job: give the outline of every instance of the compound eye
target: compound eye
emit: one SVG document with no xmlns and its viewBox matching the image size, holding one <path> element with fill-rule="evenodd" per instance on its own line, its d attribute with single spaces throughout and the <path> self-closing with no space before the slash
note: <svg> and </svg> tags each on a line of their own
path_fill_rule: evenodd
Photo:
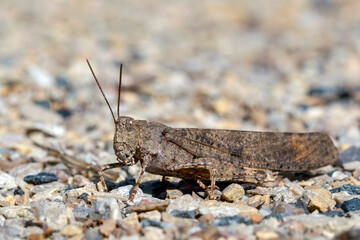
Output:
<svg viewBox="0 0 360 240">
<path fill-rule="evenodd" d="M 130 132 L 134 130 L 134 128 L 132 120 L 128 119 L 126 122 L 125 127 L 128 132 Z"/>
</svg>

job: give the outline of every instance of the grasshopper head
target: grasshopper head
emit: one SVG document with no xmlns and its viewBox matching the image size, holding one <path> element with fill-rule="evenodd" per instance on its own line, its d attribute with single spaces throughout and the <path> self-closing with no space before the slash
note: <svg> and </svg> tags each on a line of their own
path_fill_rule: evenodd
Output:
<svg viewBox="0 0 360 240">
<path fill-rule="evenodd" d="M 126 166 L 134 165 L 137 161 L 134 157 L 139 144 L 139 135 L 136 127 L 135 126 L 135 122 L 136 122 L 133 118 L 121 116 L 115 125 L 115 130 L 113 147 L 118 161 Z"/>
<path fill-rule="evenodd" d="M 114 113 L 110 105 L 94 72 L 88 60 L 86 60 L 96 83 L 111 113 L 115 126 L 115 130 L 113 146 L 118 161 L 125 166 L 129 166 L 134 165 L 137 161 L 134 157 L 139 144 L 139 133 L 135 125 L 136 121 L 132 118 L 128 117 L 120 116 L 120 96 L 121 88 L 122 68 L 122 64 L 120 65 L 119 84 L 118 92 L 117 113 L 117 117 L 115 117 Z"/>
</svg>

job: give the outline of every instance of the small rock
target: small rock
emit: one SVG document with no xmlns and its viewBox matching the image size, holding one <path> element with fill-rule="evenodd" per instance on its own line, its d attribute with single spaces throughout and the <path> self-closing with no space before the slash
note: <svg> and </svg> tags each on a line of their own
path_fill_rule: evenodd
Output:
<svg viewBox="0 0 360 240">
<path fill-rule="evenodd" d="M 89 218 L 90 208 L 86 207 L 80 207 L 82 206 L 78 207 L 72 210 L 76 221 L 85 221 Z"/>
<path fill-rule="evenodd" d="M 351 175 L 350 173 L 346 174 L 344 172 L 340 171 L 334 171 L 331 175 L 331 177 L 335 180 L 341 181 L 349 178 Z"/>
<path fill-rule="evenodd" d="M 348 194 L 355 195 L 360 195 L 360 188 L 359 186 L 349 185 L 342 185 L 341 187 L 332 189 L 329 191 L 332 193 L 337 193 L 343 191 L 347 192 Z"/>
<path fill-rule="evenodd" d="M 350 148 L 344 151 L 339 154 L 339 160 L 341 164 L 344 168 L 346 170 L 351 170 L 360 169 L 360 149 L 355 147 L 350 147 Z"/>
<path fill-rule="evenodd" d="M 333 194 L 333 199 L 338 203 L 342 203 L 346 201 L 350 200 L 354 198 L 360 198 L 360 195 L 351 195 L 344 191 L 340 192 L 338 192 Z"/>
<path fill-rule="evenodd" d="M 60 232 L 61 234 L 66 237 L 71 237 L 76 236 L 82 234 L 82 228 L 79 227 L 74 225 L 68 225 L 64 227 L 60 230 Z"/>
<path fill-rule="evenodd" d="M 156 201 L 150 202 L 147 200 L 141 201 L 140 203 L 129 208 L 129 210 L 136 212 L 146 212 L 155 210 L 162 211 L 166 209 L 170 202 L 168 199 L 167 200 L 161 201 Z"/>
<path fill-rule="evenodd" d="M 212 223 L 213 226 L 225 226 L 233 224 L 237 224 L 241 223 L 248 224 L 252 224 L 252 220 L 249 218 L 247 218 L 239 216 L 230 216 L 228 217 L 223 217 L 215 219 Z"/>
<path fill-rule="evenodd" d="M 170 223 L 179 228 L 187 228 L 192 227 L 198 225 L 199 222 L 201 222 L 201 220 L 197 219 L 198 220 L 186 218 L 181 218 L 172 216 L 169 214 L 165 212 L 162 212 L 162 221 L 165 222 Z M 209 224 L 212 222 L 213 218 L 211 215 L 211 221 L 208 221 L 207 224 Z M 199 218 L 203 217 L 205 216 L 202 216 Z"/>
<path fill-rule="evenodd" d="M 259 214 L 257 209 L 246 205 L 236 203 L 218 202 L 214 200 L 208 200 L 210 201 L 205 201 L 200 204 L 199 208 L 199 212 L 203 215 L 210 214 L 214 216 L 215 217 L 224 217 L 237 215 L 244 216 L 249 216 L 255 214 Z"/>
<path fill-rule="evenodd" d="M 139 214 L 138 217 L 140 221 L 143 220 L 148 219 L 160 221 L 161 219 L 161 215 L 159 211 L 155 210 L 151 211 L 145 212 Z"/>
<path fill-rule="evenodd" d="M 2 215 L 7 219 L 16 219 L 20 218 L 26 220 L 31 220 L 35 218 L 34 214 L 30 208 L 29 207 L 19 206 L 7 206 L 9 207 L 4 207 L 0 208 L 0 215 Z"/>
<path fill-rule="evenodd" d="M 72 210 L 68 207 L 61 201 L 51 201 L 47 199 L 39 199 L 41 200 L 35 202 L 31 202 L 31 206 L 37 213 L 39 217 L 39 218 L 44 219 L 47 224 L 51 227 L 55 229 L 59 229 L 69 224 L 69 222 L 75 222 L 75 219 Z"/>
<path fill-rule="evenodd" d="M 42 163 L 34 162 L 36 163 L 28 163 L 19 165 L 11 169 L 9 172 L 12 176 L 22 178 L 22 179 L 27 175 L 37 174 L 37 173 L 41 172 L 42 168 L 43 168 Z"/>
<path fill-rule="evenodd" d="M 276 232 L 270 231 L 258 231 L 257 233 L 256 231 L 256 236 L 259 240 L 264 239 L 278 239 L 279 237 L 279 236 Z"/>
<path fill-rule="evenodd" d="M 122 219 L 122 216 L 120 211 L 120 207 L 115 198 L 98 197 L 94 201 L 90 210 L 90 218 L 95 220 L 102 219 L 111 219 L 115 220 Z"/>
<path fill-rule="evenodd" d="M 101 235 L 99 231 L 99 227 L 95 227 L 97 228 L 87 228 L 84 235 L 84 239 L 89 240 L 102 240 L 104 239 L 103 235 Z"/>
<path fill-rule="evenodd" d="M 141 227 L 145 228 L 150 226 L 154 227 L 163 228 L 161 229 L 168 228 L 174 228 L 174 225 L 173 224 L 160 221 L 148 219 L 144 220 L 140 222 Z"/>
<path fill-rule="evenodd" d="M 240 185 L 236 183 L 232 183 L 234 184 L 231 184 L 224 189 L 222 193 L 222 197 L 227 201 L 232 202 L 236 200 L 239 200 L 244 196 L 245 192 L 244 188 Z"/>
<path fill-rule="evenodd" d="M 34 234 L 43 235 L 44 231 L 42 228 L 35 226 L 28 226 L 30 227 L 26 227 L 24 233 L 25 236 L 29 237 L 29 236 Z"/>
<path fill-rule="evenodd" d="M 1 174 L 0 175 L 0 189 L 4 189 L 6 190 L 10 189 L 17 188 L 17 185 L 14 177 L 9 174 L 5 173 Z"/>
<path fill-rule="evenodd" d="M 142 230 L 144 235 L 144 239 L 151 240 L 161 240 L 165 239 L 165 234 L 164 236 L 163 230 L 156 227 L 149 226 Z"/>
<path fill-rule="evenodd" d="M 282 202 L 277 202 L 273 205 L 272 209 L 272 213 L 277 214 L 281 214 L 284 216 L 288 216 L 295 215 L 304 214 L 304 210 L 301 208 L 297 208 L 289 204 Z"/>
<path fill-rule="evenodd" d="M 167 196 L 170 199 L 175 199 L 180 197 L 184 195 L 183 194 L 180 190 L 176 189 L 168 189 L 170 190 L 166 190 Z"/>
<path fill-rule="evenodd" d="M 35 186 L 30 189 L 30 196 L 33 201 L 37 201 L 41 199 L 47 198 L 53 196 L 60 196 L 60 192 L 64 190 L 65 189 L 65 185 L 61 183 L 57 182 L 51 182 L 49 183 L 43 184 Z"/>
<path fill-rule="evenodd" d="M 15 205 L 16 199 L 13 197 L 15 196 L 9 195 L 7 196 L 5 196 L 7 197 L 3 200 L 9 202 L 11 206 Z"/>
<path fill-rule="evenodd" d="M 128 225 L 133 227 L 136 231 L 139 231 L 141 227 L 138 219 L 138 214 L 135 212 L 132 213 L 126 216 L 126 218 L 125 218 L 120 222 L 124 223 L 128 224 Z"/>
<path fill-rule="evenodd" d="M 360 199 L 358 198 L 353 198 L 353 199 L 346 201 L 345 202 L 341 204 L 341 208 L 345 211 L 343 212 L 348 212 L 360 210 Z"/>
<path fill-rule="evenodd" d="M 305 201 L 309 202 L 308 207 L 308 209 L 313 211 L 313 210 L 317 209 L 321 212 L 325 212 L 334 208 L 336 203 L 332 198 L 331 192 L 325 189 L 319 188 L 321 189 L 307 190 L 303 195 L 303 197 Z"/>
<path fill-rule="evenodd" d="M 279 221 L 283 220 L 284 217 L 286 217 L 286 215 L 279 213 L 272 213 L 270 214 L 266 216 L 265 215 L 265 219 L 275 218 L 275 219 Z"/>
<path fill-rule="evenodd" d="M 285 185 L 286 186 L 290 189 L 290 191 L 298 195 L 299 196 L 300 196 L 305 192 L 304 188 L 299 185 L 298 183 L 292 182 L 288 181 L 290 182 L 286 182 Z"/>
<path fill-rule="evenodd" d="M 295 195 L 292 191 L 289 190 L 289 188 L 284 186 L 285 187 L 275 187 L 272 195 L 274 196 L 273 199 L 275 201 L 283 201 L 286 203 L 292 203 L 296 202 L 299 198 L 300 197 L 299 195 Z"/>
<path fill-rule="evenodd" d="M 289 204 L 295 207 L 296 208 L 302 209 L 305 214 L 309 214 L 308 207 L 307 209 L 308 204 L 306 202 L 299 200 L 297 202 Z"/>
<path fill-rule="evenodd" d="M 77 188 L 86 186 L 86 185 L 90 184 L 90 181 L 85 177 L 81 175 L 75 175 L 72 180 L 72 181 L 71 185 Z"/>
<path fill-rule="evenodd" d="M 43 172 L 40 173 L 36 175 L 28 175 L 24 177 L 24 181 L 30 184 L 38 185 L 55 181 L 59 180 L 58 179 L 55 174 Z"/>
<path fill-rule="evenodd" d="M 10 202 L 6 201 L 0 201 L 0 207 L 6 207 L 10 206 Z"/>
<path fill-rule="evenodd" d="M 173 210 L 187 211 L 191 211 L 197 209 L 199 205 L 200 201 L 196 200 L 190 195 L 186 194 L 170 202 L 170 203 L 166 209 L 166 212 L 170 214 Z"/>
<path fill-rule="evenodd" d="M 346 214 L 342 211 L 328 211 L 320 214 L 323 215 L 331 217 L 336 217 L 334 216 L 341 217 L 342 217 Z"/>
<path fill-rule="evenodd" d="M 14 190 L 14 195 L 18 195 L 22 196 L 24 193 L 24 191 L 22 189 L 18 188 Z"/>
<path fill-rule="evenodd" d="M 261 195 L 256 195 L 251 197 L 246 201 L 247 205 L 252 207 L 256 208 L 260 207 L 264 202 L 265 204 L 265 201 Z"/>
<path fill-rule="evenodd" d="M 101 225 L 99 230 L 101 234 L 102 234 L 107 237 L 115 230 L 116 226 L 115 221 L 112 219 L 108 219 L 110 220 L 103 221 L 105 222 Z"/>
<path fill-rule="evenodd" d="M 111 189 L 110 194 L 113 194 L 120 198 L 129 199 L 131 193 L 134 186 L 130 185 L 126 185 L 128 186 L 123 186 L 112 190 Z M 137 192 L 134 199 L 134 202 L 139 202 L 142 198 L 144 195 L 143 190 L 142 192 L 141 188 L 138 188 Z"/>
<path fill-rule="evenodd" d="M 175 217 L 182 218 L 196 219 L 195 218 L 196 214 L 195 211 L 181 211 L 176 209 L 174 210 L 169 214 Z"/>
</svg>

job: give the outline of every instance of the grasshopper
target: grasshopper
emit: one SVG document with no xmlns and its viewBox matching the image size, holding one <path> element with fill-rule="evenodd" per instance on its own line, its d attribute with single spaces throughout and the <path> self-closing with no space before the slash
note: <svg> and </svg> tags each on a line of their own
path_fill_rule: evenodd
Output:
<svg viewBox="0 0 360 240">
<path fill-rule="evenodd" d="M 279 172 L 300 172 L 318 168 L 335 162 L 338 157 L 338 151 L 329 136 L 320 132 L 293 133 L 289 132 L 265 132 L 230 130 L 189 128 L 171 128 L 161 123 L 135 119 L 125 116 L 120 116 L 120 101 L 122 70 L 122 64 L 120 68 L 117 109 L 117 119 L 114 113 L 88 60 L 86 61 L 112 115 L 115 127 L 113 146 L 118 162 L 101 166 L 99 170 L 100 179 L 106 190 L 105 183 L 101 172 L 113 168 L 133 165 L 140 161 L 141 170 L 129 199 L 132 203 L 145 171 L 154 174 L 165 176 L 172 176 L 185 179 L 197 180 L 200 186 L 206 187 L 201 181 L 206 180 L 211 180 L 209 199 L 214 199 L 215 181 L 225 181 L 248 182 L 258 184 L 273 181 Z"/>
</svg>

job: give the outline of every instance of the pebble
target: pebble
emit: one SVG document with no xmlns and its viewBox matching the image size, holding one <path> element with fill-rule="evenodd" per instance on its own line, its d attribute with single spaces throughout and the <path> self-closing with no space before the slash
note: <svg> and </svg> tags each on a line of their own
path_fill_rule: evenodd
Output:
<svg viewBox="0 0 360 240">
<path fill-rule="evenodd" d="M 246 205 L 236 203 L 218 202 L 214 200 L 208 200 L 210 201 L 205 201 L 200 204 L 199 207 L 199 212 L 203 215 L 211 214 L 212 215 L 216 218 L 217 217 L 225 217 L 237 215 L 244 216 L 250 216 L 254 214 L 259 214 L 257 209 Z"/>
<path fill-rule="evenodd" d="M 82 235 L 82 228 L 78 226 L 72 225 L 66 225 L 68 226 L 64 226 L 60 231 L 61 234 L 66 237 L 73 237 L 78 235 Z"/>
<path fill-rule="evenodd" d="M 332 217 L 337 217 L 335 216 L 339 217 L 342 217 L 346 214 L 342 211 L 328 211 L 320 214 L 322 215 Z"/>
<path fill-rule="evenodd" d="M 77 188 L 86 186 L 86 185 L 90 184 L 90 181 L 85 177 L 81 175 L 75 175 L 72 179 L 71 185 Z"/>
<path fill-rule="evenodd" d="M 197 209 L 199 206 L 200 201 L 196 200 L 190 195 L 186 194 L 176 199 L 172 200 L 166 209 L 166 212 L 170 214 L 174 210 L 187 211 L 191 211 Z"/>
<path fill-rule="evenodd" d="M 358 198 L 353 198 L 353 199 L 346 201 L 341 204 L 341 208 L 345 211 L 343 212 L 348 212 L 360 210 L 360 199 Z"/>
<path fill-rule="evenodd" d="M 33 163 L 21 164 L 11 169 L 9 172 L 12 176 L 22 178 L 22 179 L 27 175 L 32 175 L 37 174 L 42 171 L 43 167 L 42 168 L 42 163 L 37 162 Z"/>
<path fill-rule="evenodd" d="M 157 220 L 147 219 L 140 222 L 141 227 L 145 228 L 150 226 L 154 227 L 163 228 L 161 229 L 170 228 L 174 228 L 174 225 L 173 224 L 160 221 Z"/>
<path fill-rule="evenodd" d="M 233 183 L 226 187 L 222 192 L 222 196 L 226 201 L 231 202 L 238 200 L 239 200 L 244 196 L 245 192 L 244 188 L 239 184 L 235 183 Z"/>
<path fill-rule="evenodd" d="M 287 216 L 303 214 L 305 213 L 303 209 L 301 208 L 297 208 L 289 204 L 282 202 L 275 202 L 271 209 L 273 214 L 282 214 L 282 216 Z"/>
<path fill-rule="evenodd" d="M 116 226 L 116 224 L 114 220 L 112 219 L 108 219 L 110 220 L 105 220 L 103 224 L 100 227 L 99 232 L 105 236 L 107 237 L 115 230 Z"/>
<path fill-rule="evenodd" d="M 86 207 L 79 206 L 72 210 L 76 221 L 86 221 L 89 217 L 90 212 L 90 208 Z"/>
<path fill-rule="evenodd" d="M 30 196 L 33 201 L 37 201 L 42 199 L 54 196 L 59 196 L 60 198 L 60 192 L 64 190 L 66 186 L 64 184 L 57 182 L 52 182 L 48 183 L 35 186 L 30 189 Z"/>
<path fill-rule="evenodd" d="M 99 227 L 94 227 L 96 228 L 87 228 L 84 234 L 84 239 L 89 240 L 103 240 L 104 238 L 102 234 L 100 234 L 99 229 Z"/>
<path fill-rule="evenodd" d="M 24 191 L 20 188 L 18 188 L 14 190 L 14 195 L 18 195 L 22 196 L 24 193 Z"/>
<path fill-rule="evenodd" d="M 141 227 L 139 221 L 138 216 L 139 215 L 135 212 L 128 214 L 121 222 L 126 224 L 132 227 L 137 231 L 139 231 Z"/>
<path fill-rule="evenodd" d="M 299 198 L 301 196 L 294 194 L 291 190 L 290 192 L 289 188 L 284 186 L 285 187 L 275 187 L 273 190 L 272 194 L 268 194 L 274 196 L 273 200 L 276 201 L 283 201 L 286 203 L 291 203 L 296 202 Z"/>
<path fill-rule="evenodd" d="M 317 209 L 321 212 L 325 212 L 334 208 L 336 203 L 332 198 L 331 192 L 325 189 L 321 189 L 307 190 L 303 195 L 303 197 L 305 201 L 309 202 L 308 207 L 309 210 L 313 211 Z"/>
<path fill-rule="evenodd" d="M 7 219 L 18 219 L 31 220 L 35 218 L 35 216 L 31 208 L 24 206 L 10 206 L 6 207 L 1 207 L 0 210 L 0 215 L 4 216 Z"/>
<path fill-rule="evenodd" d="M 339 160 L 342 166 L 343 166 L 345 170 L 351 170 L 360 169 L 360 149 L 356 147 L 351 147 L 346 150 L 340 153 L 339 156 Z"/>
<path fill-rule="evenodd" d="M 264 197 L 260 195 L 256 195 L 251 197 L 246 201 L 247 205 L 252 207 L 257 208 L 259 207 L 266 202 L 266 205 L 268 205 L 270 201 L 270 199 L 268 195 L 267 196 L 266 194 L 267 198 L 264 198 Z"/>
<path fill-rule="evenodd" d="M 99 198 L 96 198 L 91 207 L 90 212 L 90 218 L 96 220 L 100 219 L 104 219 L 106 220 L 111 219 L 115 221 L 117 220 L 121 220 L 122 219 L 121 210 L 122 206 L 119 206 L 119 205 L 115 198 L 97 197 Z"/>
<path fill-rule="evenodd" d="M 144 239 L 153 240 L 165 240 L 165 236 L 163 230 L 160 229 L 156 227 L 148 226 L 143 230 L 144 238 Z"/>
<path fill-rule="evenodd" d="M 131 191 L 132 191 L 133 185 L 126 185 L 128 186 L 124 186 L 111 190 L 110 193 L 115 195 L 120 198 L 127 199 L 129 199 Z M 143 190 L 142 192 L 141 188 L 138 188 L 137 192 L 135 196 L 134 201 L 135 203 L 140 201 L 141 199 L 144 195 Z"/>
<path fill-rule="evenodd" d="M 259 239 L 278 239 L 279 237 L 279 236 L 276 232 L 270 231 L 259 231 L 257 232 L 256 233 L 256 237 Z"/>
<path fill-rule="evenodd" d="M 12 175 L 6 173 L 2 173 L 1 175 L 0 173 L 0 189 L 5 189 L 5 190 L 17 188 L 17 185 L 15 179 Z"/>
<path fill-rule="evenodd" d="M 151 211 L 144 212 L 139 214 L 138 217 L 140 221 L 143 220 L 149 219 L 154 220 L 160 221 L 161 219 L 161 213 L 159 211 L 155 210 Z"/>
<path fill-rule="evenodd" d="M 231 216 L 227 217 L 223 217 L 217 218 L 212 222 L 212 225 L 217 226 L 225 226 L 233 224 L 237 224 L 241 223 L 248 224 L 252 224 L 252 220 L 249 218 L 247 218 L 239 216 Z"/>
<path fill-rule="evenodd" d="M 347 194 L 356 195 L 360 195 L 360 188 L 359 186 L 349 185 L 342 185 L 341 187 L 332 189 L 329 191 L 332 193 L 337 193 L 343 191 L 349 193 Z"/>
<path fill-rule="evenodd" d="M 55 174 L 43 172 L 40 173 L 36 175 L 28 175 L 24 177 L 24 181 L 30 184 L 38 185 L 55 181 L 59 180 L 58 179 Z"/>
<path fill-rule="evenodd" d="M 182 218 L 195 219 L 196 213 L 195 211 L 183 211 L 175 209 L 176 210 L 173 210 L 170 214 L 175 217 Z"/>
<path fill-rule="evenodd" d="M 176 189 L 168 189 L 167 191 L 166 189 L 167 197 L 170 199 L 175 199 L 180 197 L 184 195 L 183 194 L 180 190 Z"/>
<path fill-rule="evenodd" d="M 75 222 L 75 219 L 72 210 L 68 207 L 62 202 L 57 200 L 53 201 L 52 201 L 48 199 L 40 199 L 39 201 L 33 202 L 30 203 L 31 207 L 37 211 L 38 217 L 45 220 L 46 224 L 55 229 L 60 229 L 65 226 L 72 222 Z"/>
</svg>

